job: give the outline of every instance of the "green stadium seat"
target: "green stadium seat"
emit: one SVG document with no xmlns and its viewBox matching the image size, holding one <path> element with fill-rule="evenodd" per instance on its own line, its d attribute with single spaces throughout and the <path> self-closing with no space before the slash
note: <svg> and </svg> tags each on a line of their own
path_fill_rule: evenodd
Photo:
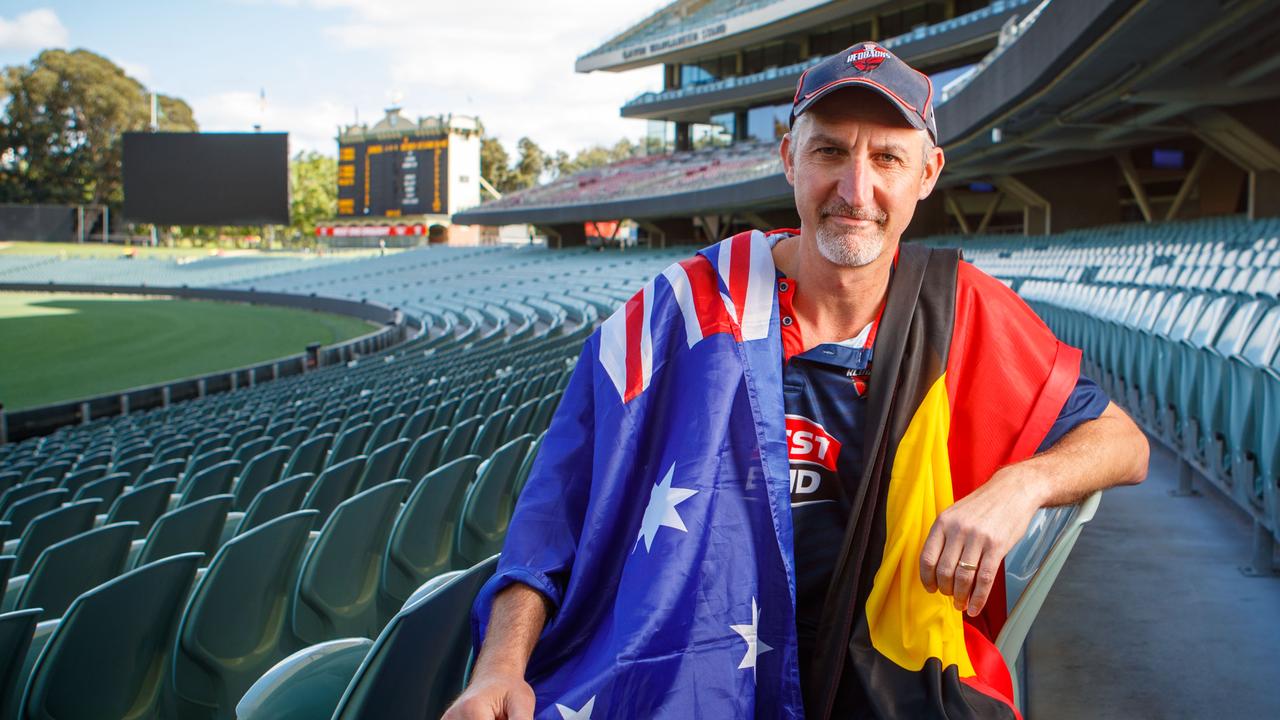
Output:
<svg viewBox="0 0 1280 720">
<path fill-rule="evenodd" d="M 362 454 L 327 468 L 316 480 L 303 502 L 303 509 L 313 509 L 318 511 L 317 525 L 322 524 L 339 504 L 354 494 L 366 459 Z"/>
<path fill-rule="evenodd" d="M 118 498 L 123 491 L 128 478 L 125 473 L 112 473 L 96 480 L 91 481 L 81 486 L 72 497 L 72 502 L 93 498 L 99 501 L 94 512 L 104 512 Z"/>
<path fill-rule="evenodd" d="M 253 500 L 236 527 L 234 534 L 239 534 L 255 528 L 273 519 L 298 510 L 315 480 L 315 476 L 310 473 L 302 473 L 282 480 L 263 489 Z"/>
<path fill-rule="evenodd" d="M 144 538 L 156 520 L 169 509 L 170 496 L 176 486 L 176 480 L 161 480 L 144 487 L 124 493 L 115 500 L 107 514 L 105 524 L 128 522 L 136 522 L 136 538 Z"/>
<path fill-rule="evenodd" d="M 133 483 L 134 488 L 141 487 L 158 480 L 167 479 L 178 479 L 182 477 L 186 462 L 182 459 L 175 459 L 165 462 L 155 462 L 137 475 Z"/>
<path fill-rule="evenodd" d="M 380 606 L 385 618 L 397 612 L 415 588 L 438 574 L 452 569 L 453 547 L 457 519 L 469 483 L 475 476 L 481 457 L 468 455 L 442 466 L 428 474 L 415 484 L 391 530 L 383 560 Z"/>
<path fill-rule="evenodd" d="M 292 450 L 305 442 L 310 433 L 310 429 L 305 427 L 300 427 L 292 429 L 277 436 L 272 434 L 271 436 L 276 438 L 275 443 L 277 447 L 283 446 Z"/>
<path fill-rule="evenodd" d="M 333 720 L 367 720 L 397 718 L 439 718 L 463 688 L 471 648 L 470 611 L 478 590 L 493 574 L 498 559 L 494 556 L 466 571 L 398 613 L 380 634 L 345 691 L 333 716 Z"/>
<path fill-rule="evenodd" d="M 54 544 L 43 551 L 28 574 L 12 578 L 4 599 L 4 611 L 37 607 L 44 609 L 46 618 L 59 618 L 73 600 L 83 592 L 116 576 L 124 567 L 136 527 L 136 523 L 117 523 L 94 529 Z"/>
<path fill-rule="evenodd" d="M 526 432 L 537 434 L 546 430 L 559 403 L 563 391 L 557 390 L 542 397 L 528 426 Z"/>
<path fill-rule="evenodd" d="M 296 448 L 282 473 L 286 477 L 305 473 L 318 474 L 323 470 L 325 459 L 334 438 L 333 433 L 322 433 L 311 437 Z"/>
<path fill-rule="evenodd" d="M 412 414 L 405 423 L 401 430 L 400 437 L 408 439 L 412 442 L 415 442 L 427 431 L 428 425 L 434 412 L 432 408 L 424 408 Z"/>
<path fill-rule="evenodd" d="M 453 425 L 446 436 L 440 451 L 437 464 L 447 463 L 466 454 L 482 421 L 481 416 L 472 416 Z"/>
<path fill-rule="evenodd" d="M 201 553 L 210 560 L 221 541 L 223 528 L 232 506 L 233 495 L 216 495 L 184 505 L 161 516 L 157 520 L 129 566 L 137 568 L 165 557 L 194 552 Z"/>
<path fill-rule="evenodd" d="M 535 462 L 541 445 L 546 435 L 546 431 L 543 431 L 530 445 L 523 461 L 517 471 L 515 482 L 513 488 L 513 498 L 518 499 L 524 488 L 531 473 L 532 468 Z"/>
<path fill-rule="evenodd" d="M 345 638 L 316 644 L 298 651 L 275 665 L 252 685 L 236 706 L 236 719 L 241 720 L 309 720 L 331 716 L 348 684 L 374 643 L 369 638 Z"/>
<path fill-rule="evenodd" d="M 393 522 L 400 509 L 399 503 L 410 483 L 402 480 L 382 483 L 339 504 L 327 521 L 304 559 L 293 604 L 292 621 L 295 635 L 306 643 L 314 643 L 342 637 L 374 637 L 381 628 L 376 604 L 382 558 Z"/>
<path fill-rule="evenodd" d="M 478 415 L 478 409 L 482 398 L 478 395 L 474 394 L 468 394 L 463 397 L 460 402 L 454 416 L 456 418 L 469 418 Z"/>
<path fill-rule="evenodd" d="M 204 467 L 197 467 L 201 463 L 207 466 L 226 459 L 230 459 L 232 449 L 230 445 L 230 436 L 212 429 L 210 436 L 198 442 L 189 462 L 191 468 L 198 470 Z M 227 453 L 225 457 L 219 457 L 213 460 L 201 460 L 207 455 L 215 454 L 219 452 Z"/>
<path fill-rule="evenodd" d="M 137 568 L 82 594 L 73 602 L 52 633 L 32 669 L 23 702 L 25 717 L 74 719 L 175 717 L 167 667 L 172 653 L 177 622 L 193 582 L 200 557 L 199 553 L 175 555 Z"/>
<path fill-rule="evenodd" d="M 98 501 L 94 500 L 85 500 L 66 504 L 37 516 L 28 525 L 20 538 L 5 543 L 4 551 L 7 555 L 12 551 L 16 558 L 13 574 L 24 574 L 28 572 L 44 549 L 56 543 L 92 529 Z"/>
<path fill-rule="evenodd" d="M 0 471 L 0 494 L 6 492 L 20 481 L 24 479 L 24 474 L 13 470 Z"/>
<path fill-rule="evenodd" d="M 27 476 L 32 479 L 51 479 L 57 482 L 61 481 L 65 474 L 70 470 L 72 463 L 68 460 L 54 460 L 38 466 Z"/>
<path fill-rule="evenodd" d="M 436 405 L 436 409 L 428 426 L 433 428 L 442 427 L 446 427 L 452 424 L 457 409 L 460 403 L 460 399 L 452 398 Z"/>
<path fill-rule="evenodd" d="M 27 527 L 36 517 L 56 508 L 70 498 L 71 492 L 63 487 L 39 492 L 19 500 L 11 504 L 0 519 L 10 523 L 8 533 L 10 537 L 20 537 Z"/>
<path fill-rule="evenodd" d="M 516 408 L 509 417 L 503 435 L 503 439 L 512 439 L 525 433 L 540 401 L 540 398 L 525 401 Z"/>
<path fill-rule="evenodd" d="M 13 504 L 43 492 L 57 489 L 52 479 L 27 481 L 10 488 L 0 495 L 0 517 L 7 514 L 8 510 Z"/>
<path fill-rule="evenodd" d="M 478 467 L 475 481 L 468 489 L 461 508 L 455 535 L 453 566 L 459 568 L 469 566 L 501 551 L 515 501 L 515 487 L 518 470 L 535 436 L 526 434 L 503 445 Z"/>
<path fill-rule="evenodd" d="M 500 443 L 505 441 L 504 434 L 508 419 L 514 409 L 508 406 L 499 409 L 485 416 L 483 423 L 477 432 L 467 453 L 484 457 L 488 457 Z"/>
<path fill-rule="evenodd" d="M 315 521 L 315 511 L 301 511 L 282 516 L 232 539 L 217 552 L 203 577 L 198 580 L 180 621 L 172 668 L 173 681 L 179 701 L 178 717 L 199 716 L 230 720 L 236 703 L 253 682 L 273 665 L 301 647 L 291 632 L 287 611 L 310 530 Z"/>
<path fill-rule="evenodd" d="M 259 454 L 268 450 L 272 447 L 274 442 L 273 438 L 267 437 L 257 437 L 239 446 L 233 453 L 231 458 L 243 464 L 248 463 L 251 459 Z"/>
<path fill-rule="evenodd" d="M 0 710 L 8 710 L 2 717 L 12 717 L 13 709 L 19 704 L 24 687 L 19 685 L 19 679 L 25 677 L 22 672 L 23 666 L 36 626 L 43 611 L 39 607 L 0 614 Z"/>
<path fill-rule="evenodd" d="M 449 431 L 447 428 L 436 428 L 417 438 L 407 453 L 396 476 L 416 482 L 437 466 L 436 459 L 445 438 Z"/>
<path fill-rule="evenodd" d="M 378 448 L 366 461 L 360 480 L 355 491 L 360 492 L 397 478 L 395 473 L 402 464 L 402 460 L 411 443 L 406 439 L 396 439 Z"/>
<path fill-rule="evenodd" d="M 228 460 L 216 464 L 202 471 L 191 477 L 188 485 L 182 489 L 177 505 L 182 506 L 211 496 L 230 493 L 237 474 L 240 474 L 241 464 L 236 460 Z"/>
<path fill-rule="evenodd" d="M 0 600 L 2 600 L 7 588 L 16 560 L 16 556 L 12 555 L 0 555 Z"/>
<path fill-rule="evenodd" d="M 107 474 L 108 467 L 105 463 L 101 465 L 87 466 L 81 469 L 74 470 L 65 475 L 59 485 L 72 491 L 75 492 L 86 483 L 96 480 Z"/>
<path fill-rule="evenodd" d="M 399 437 L 401 427 L 407 419 L 404 415 L 392 415 L 379 422 L 373 430 L 365 444 L 363 452 L 370 455 L 376 450 L 395 440 Z"/>
<path fill-rule="evenodd" d="M 182 460 L 184 463 L 190 458 L 195 446 L 190 442 L 177 442 L 161 450 L 158 450 L 156 454 L 156 462 L 161 463 L 176 460 Z"/>
<path fill-rule="evenodd" d="M 148 467 L 152 464 L 152 457 L 149 453 L 147 454 L 133 456 L 119 461 L 112 466 L 111 471 L 127 473 L 130 479 L 127 485 L 133 485 L 136 478 Z"/>
<path fill-rule="evenodd" d="M 246 509 L 258 492 L 280 479 L 280 473 L 292 451 L 290 447 L 276 446 L 253 457 L 239 474 L 234 487 L 234 510 L 242 511 Z"/>
<path fill-rule="evenodd" d="M 326 462 L 326 467 L 331 467 L 359 455 L 372 429 L 372 423 L 364 422 L 355 425 L 340 433 L 334 442 Z"/>
</svg>

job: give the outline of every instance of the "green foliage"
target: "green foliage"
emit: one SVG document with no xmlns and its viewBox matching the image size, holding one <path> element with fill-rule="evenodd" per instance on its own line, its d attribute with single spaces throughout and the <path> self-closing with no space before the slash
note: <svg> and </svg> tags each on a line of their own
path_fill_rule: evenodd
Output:
<svg viewBox="0 0 1280 720">
<path fill-rule="evenodd" d="M 316 226 L 333 218 L 336 214 L 337 200 L 337 159 L 312 151 L 306 153 L 300 152 L 292 158 L 289 169 L 290 179 L 290 234 L 303 243 L 314 239 Z"/>
<path fill-rule="evenodd" d="M 510 157 L 503 145 L 495 138 L 482 136 L 480 153 L 481 175 L 500 192 L 506 192 L 512 189 L 510 177 Z"/>
<path fill-rule="evenodd" d="M 572 158 L 563 151 L 558 151 L 553 159 L 553 168 L 556 176 L 560 177 L 622 161 L 639 155 L 642 151 L 641 145 L 625 138 L 620 140 L 611 148 L 598 145 L 581 150 Z"/>
<path fill-rule="evenodd" d="M 150 104 L 146 88 L 105 57 L 82 49 L 71 51 L 45 50 L 27 66 L 9 66 L 0 71 L 0 80 L 9 102 L 0 121 L 0 202 L 85 204 L 109 204 L 118 210 L 123 200 L 121 164 L 122 132 L 146 130 L 150 117 Z M 181 99 L 158 96 L 160 131 L 197 131 L 191 108 Z"/>
<path fill-rule="evenodd" d="M 546 178 L 554 179 L 635 157 L 644 151 L 641 145 L 625 138 L 620 140 L 611 147 L 597 145 L 582 150 L 571 157 L 565 150 L 549 154 L 528 137 L 521 137 L 517 144 L 518 156 L 514 163 L 506 149 L 496 138 L 483 136 L 481 146 L 481 175 L 500 192 L 504 193 L 530 188 Z"/>
</svg>

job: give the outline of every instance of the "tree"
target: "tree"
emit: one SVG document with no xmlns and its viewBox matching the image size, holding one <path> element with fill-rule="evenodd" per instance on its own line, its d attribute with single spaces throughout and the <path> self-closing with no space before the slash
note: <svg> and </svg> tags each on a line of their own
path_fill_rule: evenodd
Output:
<svg viewBox="0 0 1280 720">
<path fill-rule="evenodd" d="M 534 141 L 527 137 L 521 137 L 517 144 L 519 156 L 516 164 L 512 169 L 512 179 L 513 189 L 523 189 L 536 185 L 544 172 L 551 167 L 551 159 Z"/>
<path fill-rule="evenodd" d="M 337 160 L 312 151 L 307 153 L 300 152 L 292 158 L 289 166 L 290 182 L 290 201 L 291 233 L 304 243 L 308 243 L 314 238 L 316 225 L 335 216 L 337 201 Z"/>
<path fill-rule="evenodd" d="M 494 186 L 499 192 L 507 192 L 514 189 L 511 185 L 511 175 L 509 167 L 510 157 L 503 145 L 495 138 L 482 136 L 480 154 L 481 176 Z"/>
<path fill-rule="evenodd" d="M 27 66 L 9 66 L 0 71 L 0 82 L 9 101 L 0 122 L 0 202 L 84 204 L 109 204 L 118 210 L 123 201 L 121 162 L 123 132 L 144 130 L 149 126 L 150 107 L 147 89 L 107 58 L 81 48 L 74 51 L 44 50 Z M 194 131 L 198 129 L 190 107 L 178 98 L 158 96 L 160 131 Z"/>
<path fill-rule="evenodd" d="M 552 168 L 557 177 L 563 177 L 587 170 L 622 161 L 640 154 L 642 147 L 638 144 L 624 138 L 620 140 L 610 148 L 599 145 L 591 146 L 580 151 L 570 159 L 569 155 L 563 151 L 557 151 L 553 161 Z"/>
</svg>

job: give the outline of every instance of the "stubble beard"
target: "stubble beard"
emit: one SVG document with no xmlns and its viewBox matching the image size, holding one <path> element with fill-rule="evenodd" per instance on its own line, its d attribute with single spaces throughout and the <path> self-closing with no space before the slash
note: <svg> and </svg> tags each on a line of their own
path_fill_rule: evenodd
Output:
<svg viewBox="0 0 1280 720">
<path fill-rule="evenodd" d="M 870 264 L 882 255 L 885 245 L 887 215 L 882 211 L 854 208 L 844 203 L 833 203 L 821 208 L 819 223 L 815 234 L 819 252 L 828 261 L 842 267 L 860 267 Z M 828 216 L 837 214 L 873 222 L 875 227 L 849 230 L 836 227 L 827 221 Z"/>
</svg>

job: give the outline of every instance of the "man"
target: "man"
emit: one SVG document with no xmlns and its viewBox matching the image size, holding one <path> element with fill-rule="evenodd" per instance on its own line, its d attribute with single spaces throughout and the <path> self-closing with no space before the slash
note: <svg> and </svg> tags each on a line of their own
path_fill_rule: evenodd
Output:
<svg viewBox="0 0 1280 720">
<path fill-rule="evenodd" d="M 1141 481 L 1147 469 L 1145 436 L 1079 372 L 1079 351 L 1063 346 L 1010 290 L 946 252 L 898 244 L 918 201 L 930 195 L 942 169 L 928 79 L 882 48 L 865 42 L 812 68 L 801 78 L 781 156 L 801 220 L 800 232 L 742 233 L 673 266 L 639 292 L 588 341 L 516 511 L 496 576 L 482 589 L 473 617 L 479 653 L 471 684 L 446 718 L 787 717 L 951 718 L 1014 717 L 1008 672 L 992 642 L 1005 616 L 1002 561 L 1040 507 L 1073 503 L 1104 487 Z"/>
</svg>

